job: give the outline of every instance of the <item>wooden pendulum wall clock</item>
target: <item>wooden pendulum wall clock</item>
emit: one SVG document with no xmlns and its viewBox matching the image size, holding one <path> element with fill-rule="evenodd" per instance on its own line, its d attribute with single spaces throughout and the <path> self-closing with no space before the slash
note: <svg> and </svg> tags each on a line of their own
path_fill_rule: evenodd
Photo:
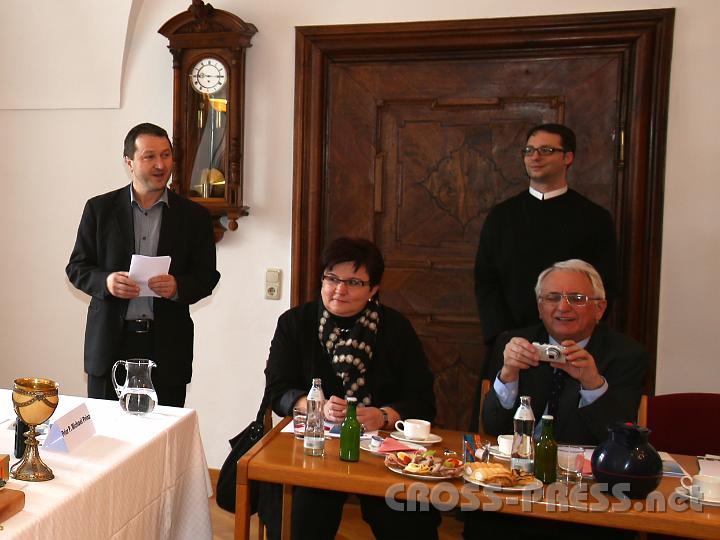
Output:
<svg viewBox="0 0 720 540">
<path fill-rule="evenodd" d="M 221 217 L 226 216 L 228 230 L 237 230 L 239 217 L 248 215 L 248 207 L 243 205 L 243 148 L 245 55 L 257 30 L 255 26 L 226 11 L 216 9 L 200 0 L 194 0 L 188 10 L 172 17 L 158 31 L 169 39 L 169 49 L 173 58 L 173 141 L 175 168 L 171 189 L 205 206 L 213 216 L 216 242 L 222 237 L 225 229 L 220 222 Z"/>
</svg>

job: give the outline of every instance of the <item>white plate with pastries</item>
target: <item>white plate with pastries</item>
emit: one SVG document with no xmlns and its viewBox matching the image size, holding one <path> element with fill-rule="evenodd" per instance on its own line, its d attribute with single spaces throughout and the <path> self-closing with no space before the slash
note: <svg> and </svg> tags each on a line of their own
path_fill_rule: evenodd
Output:
<svg viewBox="0 0 720 540">
<path fill-rule="evenodd" d="M 462 476 L 466 481 L 495 491 L 512 492 L 533 491 L 542 488 L 543 483 L 536 479 L 527 485 L 508 487 L 510 486 L 501 486 L 494 484 L 486 483 L 474 479 L 465 475 Z"/>
<path fill-rule="evenodd" d="M 517 475 L 513 475 L 509 469 L 504 465 L 495 463 L 466 463 L 463 470 L 463 478 L 468 482 L 497 491 L 512 492 L 533 491 L 542 488 L 542 482 L 533 477 L 528 477 L 521 480 L 523 483 L 516 485 L 502 485 L 493 481 L 496 478 L 501 477 L 507 479 L 513 478 L 517 481 Z"/>
</svg>

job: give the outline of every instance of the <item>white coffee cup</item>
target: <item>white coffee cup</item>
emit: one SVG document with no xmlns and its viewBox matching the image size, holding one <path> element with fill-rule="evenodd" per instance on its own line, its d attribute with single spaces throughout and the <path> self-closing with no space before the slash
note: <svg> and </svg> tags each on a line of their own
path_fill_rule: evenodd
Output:
<svg viewBox="0 0 720 540">
<path fill-rule="evenodd" d="M 512 452 L 513 439 L 513 435 L 499 435 L 497 438 L 498 448 L 501 453 L 509 456 Z"/>
<path fill-rule="evenodd" d="M 720 477 L 707 475 L 698 474 L 693 476 L 683 476 L 681 479 L 682 486 L 686 488 L 691 496 L 703 500 L 714 502 L 720 502 Z"/>
<path fill-rule="evenodd" d="M 402 433 L 406 439 L 417 440 L 426 440 L 430 434 L 431 423 L 427 421 L 419 419 L 408 419 L 404 420 L 398 420 L 395 424 L 395 428 Z"/>
</svg>

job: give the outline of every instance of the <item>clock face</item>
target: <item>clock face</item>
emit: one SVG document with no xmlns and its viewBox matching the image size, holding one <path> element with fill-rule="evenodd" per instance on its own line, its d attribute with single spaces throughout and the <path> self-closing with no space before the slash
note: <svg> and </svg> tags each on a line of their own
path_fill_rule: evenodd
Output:
<svg viewBox="0 0 720 540">
<path fill-rule="evenodd" d="M 227 80 L 227 72 L 223 63 L 216 59 L 208 57 L 201 60 L 193 67 L 189 75 L 191 83 L 195 91 L 204 94 L 212 94 L 220 90 L 225 84 Z"/>
</svg>

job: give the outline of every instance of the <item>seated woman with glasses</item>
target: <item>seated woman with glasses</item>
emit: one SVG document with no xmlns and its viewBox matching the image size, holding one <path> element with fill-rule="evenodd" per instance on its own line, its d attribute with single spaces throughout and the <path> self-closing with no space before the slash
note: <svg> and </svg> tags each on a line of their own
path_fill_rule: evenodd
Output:
<svg viewBox="0 0 720 540">
<path fill-rule="evenodd" d="M 289 310 L 279 317 L 265 373 L 273 411 L 282 416 L 291 415 L 293 407 L 304 407 L 313 378 L 320 378 L 326 399 L 324 413 L 326 420 L 340 423 L 346 416 L 346 397 L 355 396 L 358 401 L 357 417 L 367 431 L 392 428 L 400 418 L 417 418 L 432 421 L 435 414 L 434 380 L 420 341 L 409 321 L 399 312 L 380 303 L 378 294 L 385 263 L 377 246 L 368 240 L 342 237 L 331 242 L 323 252 L 320 298 Z M 292 534 L 293 538 L 335 538 L 347 494 L 316 489 L 296 487 L 293 495 Z M 363 516 L 377 537 L 436 538 L 440 517 L 436 511 L 414 512 L 391 511 L 382 497 L 360 496 Z"/>
</svg>

